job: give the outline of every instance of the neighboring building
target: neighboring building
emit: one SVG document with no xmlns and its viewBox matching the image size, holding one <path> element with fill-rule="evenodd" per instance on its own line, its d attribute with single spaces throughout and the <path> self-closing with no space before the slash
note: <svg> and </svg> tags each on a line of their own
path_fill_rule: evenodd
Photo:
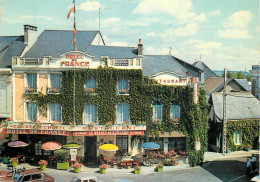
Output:
<svg viewBox="0 0 260 182">
<path fill-rule="evenodd" d="M 235 150 L 245 149 L 248 144 L 254 147 L 254 148 L 259 146 L 259 134 L 260 114 L 259 110 L 260 106 L 260 101 L 255 98 L 250 92 L 231 92 L 226 96 L 227 130 L 227 148 Z M 223 110 L 223 93 L 212 93 L 209 103 L 211 104 L 210 111 L 210 120 L 209 141 L 209 149 L 214 151 L 221 152 L 222 144 L 222 132 Z"/>
<path fill-rule="evenodd" d="M 260 100 L 260 65 L 252 65 L 252 70 L 250 70 L 251 76 L 251 91 L 254 96 Z"/>
<path fill-rule="evenodd" d="M 195 62 L 191 65 L 195 66 L 200 69 L 203 70 L 204 74 L 204 76 L 205 82 L 208 78 L 213 77 L 218 77 L 204 62 L 200 61 L 197 61 Z"/>
<path fill-rule="evenodd" d="M 149 56 L 143 55 L 143 46 L 140 39 L 137 47 L 106 46 L 99 31 L 77 31 L 76 38 L 76 50 L 71 43 L 73 38 L 73 31 L 53 30 L 44 30 L 37 39 L 37 27 L 24 25 L 26 46 L 21 54 L 15 54 L 10 57 L 12 61 L 12 113 L 12 120 L 4 130 L 5 134 L 10 136 L 12 140 L 20 140 L 32 143 L 28 148 L 31 154 L 40 157 L 51 153 L 42 150 L 41 146 L 44 142 L 53 140 L 62 143 L 76 142 L 81 144 L 82 148 L 78 153 L 78 157 L 84 157 L 88 161 L 96 161 L 96 157 L 104 152 L 98 150 L 98 146 L 104 143 L 112 143 L 118 145 L 120 149 L 131 151 L 136 155 L 142 155 L 136 144 L 131 150 L 132 139 L 136 136 L 143 136 L 148 128 L 138 123 L 142 121 L 154 122 L 154 128 L 167 120 L 171 126 L 179 124 L 185 104 L 192 105 L 192 100 L 187 101 L 182 97 L 191 98 L 193 89 L 186 89 L 186 92 L 176 89 L 176 95 L 173 91 L 174 87 L 168 87 L 169 92 L 164 95 L 167 99 L 163 101 L 162 96 L 163 89 L 159 94 L 156 90 L 146 90 L 150 82 L 157 88 L 162 88 L 160 84 L 156 84 L 142 74 L 147 76 L 164 85 L 192 86 L 192 80 L 204 84 L 204 71 L 173 56 Z M 165 152 L 172 149 L 185 150 L 186 146 L 185 136 L 182 132 L 173 130 L 162 133 L 158 131 L 161 147 Z M 193 94 L 193 100 L 198 100 L 197 95 Z M 194 86 L 194 93 L 197 93 L 197 87 Z M 108 122 L 112 122 L 110 127 Z"/>
</svg>

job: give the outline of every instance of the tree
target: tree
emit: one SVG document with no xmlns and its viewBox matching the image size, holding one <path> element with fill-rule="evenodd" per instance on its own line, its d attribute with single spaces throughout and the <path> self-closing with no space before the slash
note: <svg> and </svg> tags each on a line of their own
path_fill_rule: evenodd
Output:
<svg viewBox="0 0 260 182">
<path fill-rule="evenodd" d="M 237 74 L 237 79 L 245 79 L 245 75 L 240 71 L 241 72 L 237 72 L 237 73 L 236 76 Z"/>
</svg>

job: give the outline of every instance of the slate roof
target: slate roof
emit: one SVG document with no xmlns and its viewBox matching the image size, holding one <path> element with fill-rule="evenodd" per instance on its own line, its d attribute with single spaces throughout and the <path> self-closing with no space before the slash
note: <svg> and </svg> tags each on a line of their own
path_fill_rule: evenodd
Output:
<svg viewBox="0 0 260 182">
<path fill-rule="evenodd" d="M 235 81 L 241 85 L 246 91 L 250 91 L 251 90 L 249 85 L 247 79 L 235 79 Z"/>
<path fill-rule="evenodd" d="M 111 46 L 89 46 L 86 51 L 87 54 L 92 55 L 96 57 L 107 56 L 110 58 L 119 59 L 117 58 L 125 59 L 123 58 L 129 59 L 138 57 L 137 54 L 137 49 L 134 47 L 129 47 Z"/>
<path fill-rule="evenodd" d="M 41 58 L 45 56 L 51 56 L 55 58 L 57 58 L 61 55 L 69 51 L 74 50 L 74 46 L 72 45 L 73 35 L 73 31 L 67 30 L 69 31 L 63 30 L 44 30 L 40 35 L 35 43 L 28 51 L 23 57 L 34 58 Z M 90 45 L 98 33 L 98 31 L 77 31 L 76 36 L 76 45 L 78 50 L 84 52 L 86 52 L 87 47 Z"/>
<path fill-rule="evenodd" d="M 237 93 L 232 93 L 232 95 L 227 95 L 226 100 L 227 116 L 227 120 L 235 120 L 254 119 L 260 119 L 260 114 L 259 110 L 260 106 L 260 101 L 256 98 L 249 92 L 241 92 Z M 213 93 L 212 96 L 213 105 L 215 113 L 218 119 L 221 120 L 223 119 L 223 95 L 220 93 Z"/>
<path fill-rule="evenodd" d="M 143 57 L 142 62 L 143 60 L 142 66 L 143 72 L 145 76 L 153 77 L 153 75 L 154 75 L 161 72 L 165 72 L 169 71 L 170 72 L 174 72 L 181 75 L 181 77 L 185 77 L 190 76 L 192 75 L 185 69 L 183 65 L 179 63 L 175 57 L 168 55 L 143 55 Z"/>
<path fill-rule="evenodd" d="M 0 67 L 3 68 L 10 68 L 12 64 L 12 57 L 15 56 L 20 56 L 24 49 L 26 45 L 24 43 L 24 36 L 0 36 Z"/>
<path fill-rule="evenodd" d="M 217 75 L 204 63 L 200 61 L 196 61 L 198 62 L 194 62 L 193 65 L 203 70 L 204 72 L 204 77 L 206 81 L 209 77 L 217 77 Z"/>
<path fill-rule="evenodd" d="M 211 77 L 207 79 L 205 83 L 204 89 L 208 92 L 210 93 L 214 92 L 218 92 L 222 90 L 224 86 L 224 78 L 222 77 Z M 227 78 L 227 85 L 233 81 L 237 83 L 241 88 L 241 90 L 246 91 L 250 91 L 250 88 L 246 79 L 237 79 Z"/>
</svg>

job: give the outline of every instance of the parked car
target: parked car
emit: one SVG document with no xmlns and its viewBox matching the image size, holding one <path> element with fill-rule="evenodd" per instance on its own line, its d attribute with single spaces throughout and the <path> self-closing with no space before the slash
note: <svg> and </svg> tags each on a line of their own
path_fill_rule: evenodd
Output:
<svg viewBox="0 0 260 182">
<path fill-rule="evenodd" d="M 34 182 L 54 182 L 55 179 L 51 176 L 45 173 L 40 170 L 36 169 L 31 169 L 23 171 L 15 174 L 13 178 L 12 177 L 9 172 L 6 176 L 0 177 L 0 181 L 3 182 L 23 182 L 27 181 Z"/>
<path fill-rule="evenodd" d="M 102 180 L 98 180 L 97 177 L 90 175 L 85 175 L 83 176 L 77 176 L 72 178 L 70 182 L 104 182 Z"/>
<path fill-rule="evenodd" d="M 252 182 L 260 182 L 260 176 L 259 175 L 254 177 L 249 181 Z"/>
</svg>

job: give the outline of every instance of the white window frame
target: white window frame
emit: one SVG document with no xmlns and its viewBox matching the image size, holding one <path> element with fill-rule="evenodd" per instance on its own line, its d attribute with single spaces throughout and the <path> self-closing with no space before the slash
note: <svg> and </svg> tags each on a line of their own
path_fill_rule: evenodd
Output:
<svg viewBox="0 0 260 182">
<path fill-rule="evenodd" d="M 91 122 L 94 122 L 95 124 L 99 124 L 98 119 L 98 108 L 97 104 L 85 104 L 83 115 L 83 124 L 87 124 Z M 96 107 L 96 122 L 92 121 L 87 121 L 85 120 L 86 116 L 86 111 L 85 113 L 86 107 L 86 105 L 95 105 Z"/>
<path fill-rule="evenodd" d="M 234 130 L 233 136 L 233 140 L 235 145 L 239 145 L 242 144 L 242 131 L 240 130 L 236 130 L 235 132 Z"/>
<path fill-rule="evenodd" d="M 56 93 L 60 93 L 61 92 L 62 82 L 62 76 L 60 72 L 49 72 L 48 75 L 48 88 L 51 88 L 51 74 L 59 74 L 60 76 L 60 88 L 59 92 Z M 49 94 L 49 91 L 48 92 Z"/>
<path fill-rule="evenodd" d="M 163 115 L 163 105 L 161 100 L 157 99 L 152 102 L 159 102 L 162 104 L 156 104 L 152 103 L 153 113 L 153 114 L 152 118 L 153 122 L 157 120 L 157 119 L 161 119 L 159 120 L 161 121 L 156 124 L 161 124 L 162 123 Z M 160 110 L 161 114 L 161 118 L 158 118 L 157 115 L 158 115 L 156 111 L 157 111 L 155 107 L 153 106 L 160 106 L 161 108 L 161 112 Z"/>
<path fill-rule="evenodd" d="M 171 103 L 170 112 L 170 119 L 180 119 L 180 115 L 181 116 L 180 114 L 181 112 L 181 108 L 179 104 L 177 103 L 179 102 L 174 101 Z M 174 112 L 172 112 L 172 106 L 176 106 L 179 107 L 179 117 L 178 118 L 174 118 Z M 174 111 L 176 111 L 175 109 Z"/>
<path fill-rule="evenodd" d="M 126 121 L 125 119 L 123 122 L 122 120 L 121 122 L 122 118 L 124 118 L 124 116 L 122 113 L 121 120 L 119 121 L 118 120 L 118 111 L 117 113 L 118 105 L 120 105 L 127 104 L 128 106 L 128 120 L 127 121 L 130 123 L 131 123 L 130 118 L 130 107 L 129 103 L 124 102 L 122 103 L 117 103 L 116 106 L 116 124 L 121 124 L 125 121 Z"/>
<path fill-rule="evenodd" d="M 37 103 L 38 102 L 31 102 L 27 101 L 23 103 L 25 104 L 24 111 L 24 119 L 25 121 L 36 122 L 38 120 L 39 116 L 39 109 Z M 36 105 L 36 111 L 37 109 L 36 114 L 36 120 L 34 121 L 28 120 L 27 103 L 35 103 Z"/>
<path fill-rule="evenodd" d="M 129 80 L 124 78 L 118 78 L 117 81 L 117 94 L 120 95 L 129 95 L 130 85 L 129 84 Z M 127 89 L 126 93 L 121 93 L 119 92 L 123 89 L 119 90 L 118 87 L 118 82 L 121 81 L 122 83 L 122 80 L 126 80 L 127 84 L 127 87 L 126 91 Z"/>
<path fill-rule="evenodd" d="M 54 122 L 52 121 L 51 120 L 51 115 L 50 104 L 60 104 L 61 108 L 61 112 L 60 110 L 61 114 L 60 112 L 61 116 L 61 121 L 58 122 L 63 123 L 62 114 L 62 105 L 59 103 L 48 103 L 48 121 L 50 122 Z"/>
<path fill-rule="evenodd" d="M 26 93 L 25 88 L 30 86 L 28 86 L 27 74 L 36 74 L 36 88 L 35 92 L 36 94 L 38 90 L 39 80 L 39 73 L 35 72 L 25 72 L 24 75 L 24 86 L 25 84 L 24 93 L 25 91 Z"/>
</svg>

